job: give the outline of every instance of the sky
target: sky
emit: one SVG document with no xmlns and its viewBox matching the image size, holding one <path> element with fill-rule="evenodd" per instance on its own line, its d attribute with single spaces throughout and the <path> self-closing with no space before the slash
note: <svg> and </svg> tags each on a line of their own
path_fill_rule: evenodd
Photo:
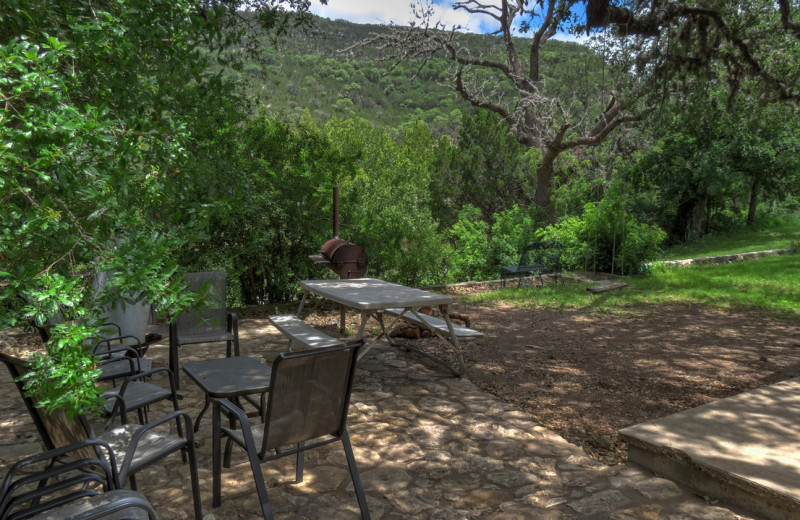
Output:
<svg viewBox="0 0 800 520">
<path fill-rule="evenodd" d="M 427 0 L 327 0 L 329 5 L 322 5 L 312 1 L 311 8 L 312 13 L 330 19 L 341 19 L 356 23 L 409 25 L 415 19 L 412 13 L 411 4 L 414 1 L 419 5 L 427 5 Z M 435 11 L 434 20 L 442 22 L 449 28 L 455 25 L 460 25 L 466 32 L 485 33 L 491 32 L 498 27 L 492 18 L 488 20 L 486 16 L 472 15 L 462 10 L 451 10 L 454 0 L 434 0 L 433 7 Z M 568 34 L 559 34 L 556 39 L 575 41 L 579 38 Z M 583 4 L 579 3 L 579 8 L 583 11 Z"/>
</svg>

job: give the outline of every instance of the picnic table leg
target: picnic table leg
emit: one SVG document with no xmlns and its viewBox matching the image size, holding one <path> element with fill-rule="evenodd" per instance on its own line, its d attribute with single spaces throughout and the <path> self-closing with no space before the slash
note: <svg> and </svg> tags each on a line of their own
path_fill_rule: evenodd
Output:
<svg viewBox="0 0 800 520">
<path fill-rule="evenodd" d="M 300 317 L 301 315 L 308 292 L 307 290 L 303 290 L 303 294 L 296 313 L 297 317 Z"/>
<path fill-rule="evenodd" d="M 361 311 L 361 322 L 357 333 L 355 337 L 355 341 L 361 340 L 363 336 L 367 322 L 371 313 L 370 311 Z M 372 346 L 373 341 L 369 343 L 365 343 L 363 347 L 360 350 L 357 359 L 361 359 Z"/>
<path fill-rule="evenodd" d="M 440 305 L 440 311 L 447 325 L 452 346 L 457 358 L 458 366 L 458 370 L 457 375 L 462 376 L 466 373 L 466 365 L 463 358 L 463 354 L 457 337 L 454 330 L 452 322 L 449 316 L 448 307 L 447 303 Z"/>
</svg>

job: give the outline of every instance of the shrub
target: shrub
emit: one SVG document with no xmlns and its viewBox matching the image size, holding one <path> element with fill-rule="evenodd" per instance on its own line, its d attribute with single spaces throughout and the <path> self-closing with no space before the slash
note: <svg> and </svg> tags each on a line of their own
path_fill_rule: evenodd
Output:
<svg viewBox="0 0 800 520">
<path fill-rule="evenodd" d="M 562 261 L 565 268 L 583 269 L 624 274 L 639 273 L 643 263 L 655 258 L 659 251 L 659 246 L 666 237 L 666 232 L 653 225 L 639 222 L 619 205 L 605 199 L 599 203 L 589 203 L 584 206 L 584 214 L 580 217 L 567 217 L 539 232 L 542 239 L 558 241 L 564 248 L 564 256 Z"/>
</svg>

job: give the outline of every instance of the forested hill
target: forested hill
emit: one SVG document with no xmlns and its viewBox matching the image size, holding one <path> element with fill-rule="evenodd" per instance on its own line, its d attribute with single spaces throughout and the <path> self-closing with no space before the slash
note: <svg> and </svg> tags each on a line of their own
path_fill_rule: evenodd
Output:
<svg viewBox="0 0 800 520">
<path fill-rule="evenodd" d="M 375 48 L 362 47 L 350 52 L 341 52 L 372 33 L 390 30 L 388 26 L 356 24 L 341 20 L 333 21 L 314 16 L 313 27 L 296 31 L 274 44 L 264 37 L 260 62 L 248 61 L 239 73 L 253 96 L 273 115 L 298 118 L 308 109 L 315 121 L 322 122 L 332 118 L 362 117 L 382 127 L 396 130 L 415 120 L 424 120 L 435 135 L 456 133 L 459 126 L 461 110 L 474 110 L 449 87 L 449 65 L 443 60 L 432 60 L 420 69 L 418 63 L 405 63 L 392 70 L 387 62 L 378 60 Z M 545 76 L 547 89 L 558 91 L 568 85 L 596 82 L 602 65 L 587 47 L 572 42 L 550 41 L 545 47 L 542 70 Z M 498 38 L 490 35 L 458 34 L 474 54 L 489 56 L 496 55 Z"/>
</svg>

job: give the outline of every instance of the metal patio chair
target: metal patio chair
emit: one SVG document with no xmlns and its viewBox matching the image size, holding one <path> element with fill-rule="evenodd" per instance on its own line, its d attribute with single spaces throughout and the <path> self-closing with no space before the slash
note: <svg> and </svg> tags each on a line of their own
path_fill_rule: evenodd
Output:
<svg viewBox="0 0 800 520">
<path fill-rule="evenodd" d="M 105 518 L 122 518 L 134 520 L 157 520 L 157 514 L 144 496 L 136 491 L 120 488 L 113 451 L 107 443 L 98 439 L 89 439 L 23 459 L 12 466 L 0 486 L 0 520 L 22 520 L 26 519 L 47 520 L 89 520 Z"/>
<path fill-rule="evenodd" d="M 562 268 L 562 248 L 558 243 L 551 241 L 537 241 L 527 244 L 522 250 L 517 265 L 505 265 L 500 267 L 501 286 L 505 287 L 507 278 L 517 278 L 519 288 L 523 277 L 536 276 L 539 280 L 540 286 L 543 286 L 542 274 L 552 273 L 556 283 Z"/>
<path fill-rule="evenodd" d="M 180 368 L 178 348 L 182 345 L 226 341 L 226 356 L 239 355 L 238 319 L 236 313 L 228 313 L 226 309 L 226 271 L 210 271 L 189 273 L 185 277 L 189 290 L 193 292 L 199 292 L 205 288 L 207 300 L 206 305 L 199 309 L 191 309 L 183 312 L 174 319 L 170 324 L 169 359 L 169 367 L 173 374 L 176 388 L 180 390 L 179 374 Z"/>
<path fill-rule="evenodd" d="M 353 344 L 281 354 L 273 361 L 267 407 L 262 423 L 251 427 L 243 410 L 227 400 L 214 399 L 212 448 L 213 484 L 213 507 L 221 505 L 221 474 L 222 462 L 221 437 L 226 434 L 225 466 L 230 466 L 230 454 L 233 443 L 243 447 L 248 455 L 264 518 L 272 520 L 273 516 L 260 464 L 277 458 L 297 454 L 296 482 L 303 482 L 303 455 L 305 451 L 338 441 L 342 443 L 347 460 L 354 488 L 363 519 L 369 519 L 370 515 L 346 426 L 346 422 L 358 352 L 364 343 L 360 341 Z M 232 427 L 238 421 L 242 429 L 221 427 L 222 410 L 232 419 Z M 279 453 L 279 447 L 291 447 Z"/>
<path fill-rule="evenodd" d="M 27 394 L 24 389 L 24 383 L 18 379 L 29 370 L 24 362 L 0 352 L 0 359 L 7 367 L 22 397 L 28 411 L 39 433 L 46 450 L 51 450 L 89 439 L 98 439 L 107 443 L 112 449 L 117 463 L 115 469 L 118 473 L 121 485 L 130 480 L 131 488 L 136 489 L 135 474 L 144 468 L 170 454 L 180 452 L 183 459 L 188 459 L 196 520 L 202 520 L 202 515 L 192 422 L 188 414 L 181 411 L 174 411 L 144 425 L 127 423 L 106 430 L 97 435 L 85 416 L 79 415 L 70 420 L 62 409 L 47 414 L 43 408 L 37 407 L 38 399 Z M 181 435 L 174 435 L 166 432 L 162 426 L 174 422 Z"/>
</svg>

